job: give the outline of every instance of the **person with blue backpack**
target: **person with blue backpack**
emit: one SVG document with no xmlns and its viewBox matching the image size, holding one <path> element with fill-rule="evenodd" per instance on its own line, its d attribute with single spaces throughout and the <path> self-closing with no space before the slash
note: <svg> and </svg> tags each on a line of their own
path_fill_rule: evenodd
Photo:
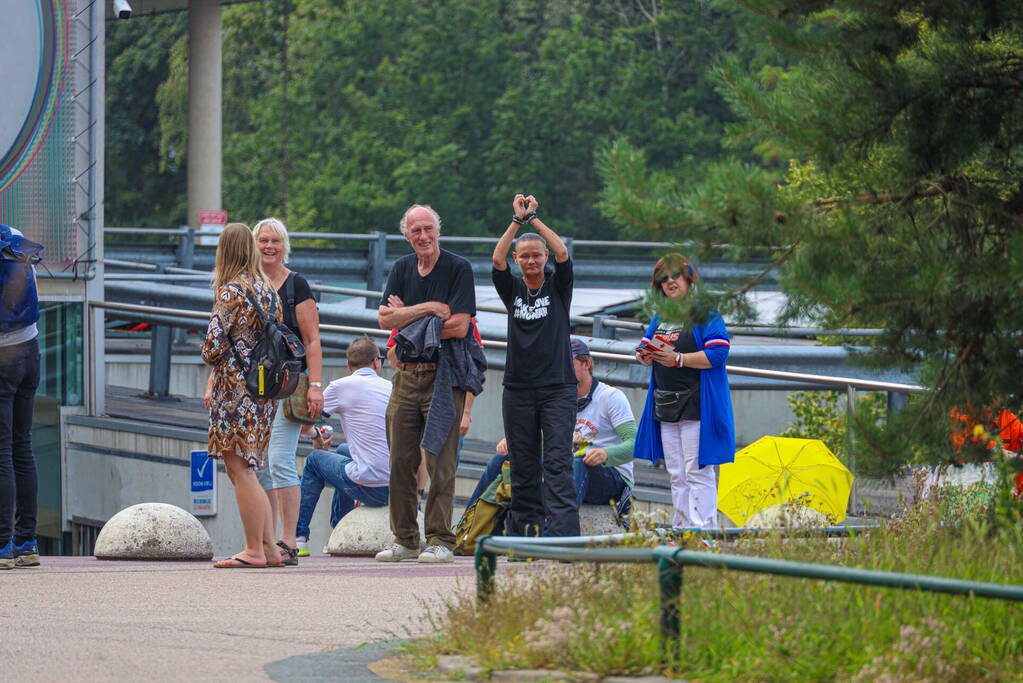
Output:
<svg viewBox="0 0 1023 683">
<path fill-rule="evenodd" d="M 34 265 L 38 263 L 43 246 L 24 237 L 19 230 L 0 224 L 0 570 L 39 565 L 39 551 L 36 536 L 38 479 L 31 438 L 35 395 L 40 379 L 40 358 L 37 323 L 40 311 L 35 279 Z"/>
<path fill-rule="evenodd" d="M 636 351 L 636 360 L 652 368 L 649 388 L 636 439 L 634 458 L 655 461 L 663 458 L 670 477 L 675 527 L 708 529 L 717 527 L 717 482 L 715 466 L 733 461 L 735 452 L 734 418 L 726 369 L 730 341 L 723 319 L 714 311 L 703 311 L 702 320 L 693 324 L 683 324 L 655 316 Z M 694 294 L 698 273 L 685 256 L 674 252 L 663 257 L 655 265 L 651 286 L 654 299 L 679 301 Z"/>
</svg>

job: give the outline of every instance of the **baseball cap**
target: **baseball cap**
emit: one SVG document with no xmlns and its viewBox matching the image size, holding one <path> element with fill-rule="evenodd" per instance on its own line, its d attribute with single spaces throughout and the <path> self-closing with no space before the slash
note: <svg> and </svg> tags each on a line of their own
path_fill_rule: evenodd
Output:
<svg viewBox="0 0 1023 683">
<path fill-rule="evenodd" d="M 587 344 L 580 339 L 576 338 L 571 338 L 571 348 L 572 356 L 574 357 L 582 355 L 590 355 L 590 350 Z"/>
</svg>

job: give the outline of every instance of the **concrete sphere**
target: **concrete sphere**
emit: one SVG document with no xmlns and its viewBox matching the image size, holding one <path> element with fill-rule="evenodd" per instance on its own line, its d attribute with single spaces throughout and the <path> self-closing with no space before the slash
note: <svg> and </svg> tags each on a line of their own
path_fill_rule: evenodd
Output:
<svg viewBox="0 0 1023 683">
<path fill-rule="evenodd" d="M 127 508 L 114 515 L 103 527 L 96 541 L 94 553 L 97 559 L 126 560 L 210 560 L 213 555 L 212 542 L 205 528 L 193 515 L 176 506 L 162 503 L 142 503 Z"/>
<path fill-rule="evenodd" d="M 333 556 L 372 556 L 395 541 L 390 527 L 389 506 L 375 507 L 360 505 L 342 518 L 334 528 L 326 547 L 326 552 Z M 417 514 L 417 521 L 420 531 L 420 547 L 426 544 L 422 535 L 425 524 L 422 510 Z"/>
<path fill-rule="evenodd" d="M 744 526 L 748 528 L 813 528 L 830 526 L 828 519 L 824 514 L 812 508 L 794 503 L 781 503 L 764 508 L 749 518 Z"/>
</svg>

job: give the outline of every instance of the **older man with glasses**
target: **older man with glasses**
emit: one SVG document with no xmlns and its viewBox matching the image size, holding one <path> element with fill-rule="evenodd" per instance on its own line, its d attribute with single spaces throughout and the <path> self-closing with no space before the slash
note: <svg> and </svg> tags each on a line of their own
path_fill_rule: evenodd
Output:
<svg viewBox="0 0 1023 683">
<path fill-rule="evenodd" d="M 412 205 L 404 214 L 398 226 L 414 252 L 394 261 L 377 315 L 380 329 L 398 329 L 397 370 L 393 379 L 394 389 L 387 410 L 387 430 L 391 455 L 390 518 L 395 541 L 376 555 L 377 561 L 392 562 L 415 558 L 420 562 L 452 562 L 455 539 L 451 524 L 453 510 L 456 458 L 467 385 L 452 380 L 456 374 L 468 379 L 465 364 L 452 368 L 448 363 L 456 348 L 464 352 L 477 345 L 472 339 L 471 319 L 476 313 L 475 287 L 471 264 L 467 259 L 440 248 L 440 216 L 428 205 Z M 427 466 L 431 482 L 424 511 L 426 548 L 420 551 L 417 478 L 422 449 L 428 453 Z M 478 366 L 472 374 L 474 393 L 483 390 Z"/>
</svg>

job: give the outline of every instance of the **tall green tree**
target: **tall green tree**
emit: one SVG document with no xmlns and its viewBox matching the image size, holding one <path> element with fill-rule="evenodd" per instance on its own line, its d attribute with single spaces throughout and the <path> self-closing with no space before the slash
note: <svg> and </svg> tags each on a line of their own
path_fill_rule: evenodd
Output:
<svg viewBox="0 0 1023 683">
<path fill-rule="evenodd" d="M 739 256 L 754 248 L 771 250 L 791 301 L 786 317 L 807 317 L 828 326 L 883 327 L 875 361 L 921 369 L 921 380 L 934 390 L 907 410 L 897 429 L 882 436 L 864 431 L 865 442 L 895 466 L 915 456 L 937 460 L 949 459 L 948 414 L 953 405 L 979 413 L 985 405 L 1020 405 L 1019 377 L 1023 374 L 1023 309 L 1017 304 L 1023 283 L 1023 106 L 1023 5 L 1017 2 L 836 1 L 752 0 L 742 3 L 772 46 L 788 61 L 749 70 L 734 60 L 724 60 L 717 72 L 722 90 L 740 121 L 728 130 L 737 154 L 708 168 L 706 181 L 687 189 L 675 177 L 647 169 L 642 151 L 624 143 L 606 150 L 601 160 L 606 178 L 605 208 L 616 220 L 668 226 L 676 237 L 696 240 L 705 246 L 728 243 Z"/>
<path fill-rule="evenodd" d="M 721 54 L 743 51 L 734 26 L 735 9 L 716 7 L 705 0 L 502 0 L 376 3 L 360 0 L 269 0 L 224 7 L 224 204 L 231 214 L 245 220 L 275 212 L 300 228 L 357 231 L 393 227 L 398 212 L 413 200 L 435 203 L 453 232 L 489 235 L 507 219 L 509 197 L 522 190 L 541 196 L 545 216 L 569 235 L 612 237 L 624 232 L 595 208 L 601 183 L 594 166 L 594 154 L 607 139 L 624 134 L 648 154 L 653 167 L 693 171 L 694 165 L 720 155 L 724 122 L 733 117 L 711 79 L 709 68 Z M 187 164 L 187 36 L 178 33 L 160 52 L 171 55 L 157 97 L 162 158 Z M 140 94 L 151 98 L 156 81 L 142 84 Z M 629 228 L 628 236 L 647 236 L 646 230 Z"/>
<path fill-rule="evenodd" d="M 185 219 L 186 207 L 184 158 L 161 146 L 161 130 L 158 122 L 159 112 L 155 99 L 157 87 L 170 76 L 170 49 L 184 32 L 184 17 L 177 13 L 148 18 L 144 21 L 119 21 L 108 24 L 106 36 L 106 97 L 105 214 L 108 225 L 125 226 L 181 225 Z"/>
</svg>

